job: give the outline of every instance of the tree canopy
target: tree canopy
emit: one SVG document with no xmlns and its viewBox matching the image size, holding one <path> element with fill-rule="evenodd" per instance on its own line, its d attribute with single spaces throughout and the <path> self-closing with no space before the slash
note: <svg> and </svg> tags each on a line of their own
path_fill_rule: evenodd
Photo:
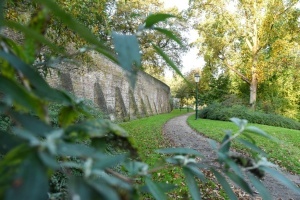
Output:
<svg viewBox="0 0 300 200">
<path fill-rule="evenodd" d="M 279 85 L 284 84 L 285 86 L 277 89 L 277 97 L 281 96 L 289 102 L 289 106 L 295 107 L 299 106 L 299 77 L 292 72 L 299 69 L 299 22 L 300 10 L 296 6 L 298 1 L 294 0 L 285 1 L 281 0 L 276 1 L 270 0 L 261 1 L 259 0 L 241 0 L 237 1 L 225 0 L 216 1 L 209 0 L 205 1 L 193 1 L 191 14 L 195 19 L 196 23 L 194 25 L 198 31 L 200 36 L 198 44 L 200 54 L 204 56 L 206 63 L 206 67 L 213 68 L 216 73 L 227 73 L 227 68 L 233 80 L 238 77 L 239 85 L 248 84 L 249 102 L 254 109 L 259 99 L 265 100 L 266 95 L 266 87 L 271 81 L 270 90 L 272 84 Z M 285 84 L 287 80 L 295 84 Z M 287 90 L 291 93 L 282 96 Z M 298 98 L 298 104 L 294 101 Z"/>
</svg>

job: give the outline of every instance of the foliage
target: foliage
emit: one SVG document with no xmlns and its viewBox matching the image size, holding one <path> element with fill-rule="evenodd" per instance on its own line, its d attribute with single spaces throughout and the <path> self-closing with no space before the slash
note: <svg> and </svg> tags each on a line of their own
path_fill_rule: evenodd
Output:
<svg viewBox="0 0 300 200">
<path fill-rule="evenodd" d="M 276 142 L 263 138 L 257 136 L 253 136 L 256 142 L 256 145 L 264 150 L 268 155 L 268 159 L 274 163 L 294 174 L 300 174 L 300 163 L 298 162 L 300 158 L 300 148 L 299 144 L 300 140 L 299 136 L 300 132 L 299 130 L 288 129 L 284 128 L 255 124 L 250 124 L 260 128 L 269 133 L 272 137 L 280 139 L 280 142 Z M 195 120 L 194 116 L 190 116 L 188 119 L 188 124 L 194 129 L 198 132 L 203 134 L 211 139 L 221 142 L 224 135 L 224 130 L 230 129 L 237 132 L 237 127 L 229 121 L 221 121 L 217 120 L 203 119 Z M 236 150 L 240 150 L 243 154 L 248 155 L 250 151 L 238 141 L 234 141 L 233 146 Z M 243 139 L 247 139 L 246 137 L 242 137 Z"/>
<path fill-rule="evenodd" d="M 185 177 L 185 181 L 193 199 L 201 199 L 196 180 L 205 177 L 200 169 L 207 168 L 213 172 L 224 189 L 231 199 L 236 199 L 226 180 L 225 175 L 247 192 L 252 195 L 253 191 L 245 181 L 246 177 L 241 171 L 242 169 L 231 159 L 229 150 L 232 142 L 246 130 L 264 137 L 269 137 L 266 133 L 254 127 L 246 127 L 246 120 L 231 119 L 240 128 L 237 133 L 227 132 L 220 146 L 211 141 L 219 157 L 218 161 L 221 172 L 211 163 L 195 163 L 196 157 L 201 157 L 201 153 L 189 148 L 170 148 L 157 150 L 167 158 L 159 169 L 149 169 L 149 165 L 137 159 L 136 150 L 132 144 L 132 140 L 123 128 L 105 119 L 93 118 L 83 102 L 60 90 L 51 88 L 37 69 L 32 66 L 39 50 L 44 45 L 59 52 L 59 48 L 55 41 L 51 42 L 45 35 L 44 29 L 47 25 L 47 14 L 51 13 L 54 17 L 81 37 L 85 44 L 92 44 L 94 49 L 105 56 L 119 63 L 122 68 L 130 73 L 129 77 L 134 78 L 140 66 L 139 53 L 135 35 L 121 35 L 114 32 L 114 45 L 118 54 L 118 61 L 101 40 L 93 35 L 85 26 L 73 18 L 52 0 L 34 0 L 31 6 L 36 9 L 37 13 L 29 18 L 29 24 L 18 23 L 7 20 L 2 16 L 0 24 L 13 28 L 23 33 L 24 43 L 1 36 L 0 57 L 0 89 L 1 93 L 0 106 L 1 117 L 9 118 L 8 127 L 0 133 L 0 152 L 2 156 L 0 163 L 0 199 L 34 199 L 65 198 L 55 193 L 49 188 L 50 177 L 55 173 L 63 173 L 62 177 L 67 177 L 66 189 L 68 198 L 77 199 L 138 199 L 143 190 L 149 191 L 152 196 L 157 199 L 166 199 L 165 193 L 171 189 L 170 185 L 156 182 L 151 179 L 151 174 L 164 167 L 169 168 L 179 166 Z M 176 41 L 176 37 L 168 32 L 160 30 L 155 26 L 173 16 L 159 13 L 148 16 L 138 31 L 144 30 L 165 32 L 169 39 Z M 242 168 L 251 173 L 253 169 L 262 170 L 271 174 L 292 189 L 300 193 L 299 189 L 290 181 L 275 170 L 269 168 L 270 163 L 263 158 L 249 168 Z M 49 104 L 59 105 L 58 127 L 52 126 L 49 111 Z M 152 44 L 157 53 L 175 70 L 179 72 L 177 67 L 159 46 Z M 251 183 L 260 191 L 262 196 L 268 198 L 268 193 L 254 176 L 250 176 Z M 254 150 L 258 149 L 254 144 L 246 143 Z M 134 51 L 130 52 L 132 44 Z"/>
<path fill-rule="evenodd" d="M 229 121 L 231 117 L 236 117 L 244 119 L 246 119 L 251 123 L 262 124 L 272 126 L 288 128 L 293 129 L 300 130 L 300 123 L 292 119 L 288 118 L 278 115 L 272 114 L 268 114 L 261 111 L 254 111 L 244 106 L 237 106 L 227 107 L 220 103 L 213 103 L 206 107 L 201 110 L 200 109 L 199 116 L 201 118 L 208 119 L 225 121 Z"/>
<path fill-rule="evenodd" d="M 197 19 L 194 24 L 201 37 L 198 41 L 199 51 L 203 56 L 206 62 L 206 67 L 213 69 L 215 75 L 227 73 L 229 69 L 231 72 L 230 77 L 235 83 L 234 87 L 242 83 L 246 83 L 248 88 L 247 92 L 250 105 L 254 108 L 258 100 L 264 96 L 269 99 L 268 90 L 273 91 L 273 87 L 270 83 L 266 90 L 259 90 L 260 85 L 270 81 L 274 76 L 280 77 L 274 84 L 280 84 L 282 79 L 285 79 L 291 83 L 297 82 L 295 86 L 288 84 L 284 88 L 280 87 L 278 91 L 283 96 L 295 106 L 294 100 L 299 101 L 299 94 L 298 77 L 289 72 L 299 69 L 298 68 L 299 58 L 298 54 L 299 44 L 299 35 L 297 31 L 299 28 L 299 18 L 300 14 L 299 9 L 296 5 L 299 1 L 295 0 L 283 1 L 284 0 L 245 1 L 223 0 L 217 1 L 209 0 L 207 1 L 192 1 L 191 15 Z M 291 110 L 290 105 L 285 104 L 283 109 L 287 110 Z M 298 110 L 294 107 L 293 112 Z M 288 94 L 285 89 L 288 89 Z"/>
</svg>

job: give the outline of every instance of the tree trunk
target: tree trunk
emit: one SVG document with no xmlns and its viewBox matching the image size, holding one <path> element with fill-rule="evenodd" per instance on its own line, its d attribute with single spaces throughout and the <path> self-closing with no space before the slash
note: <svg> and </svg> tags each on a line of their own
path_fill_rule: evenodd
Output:
<svg viewBox="0 0 300 200">
<path fill-rule="evenodd" d="M 258 82 L 257 65 L 257 55 L 256 52 L 253 56 L 253 59 L 251 71 L 251 75 L 250 92 L 250 102 L 249 102 L 252 109 L 255 110 L 256 108 L 257 92 Z"/>
</svg>

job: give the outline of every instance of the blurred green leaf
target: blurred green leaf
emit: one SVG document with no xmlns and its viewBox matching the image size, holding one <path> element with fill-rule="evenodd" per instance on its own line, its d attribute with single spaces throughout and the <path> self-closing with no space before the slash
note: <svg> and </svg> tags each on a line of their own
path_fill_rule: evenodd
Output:
<svg viewBox="0 0 300 200">
<path fill-rule="evenodd" d="M 15 121 L 16 121 L 25 129 L 37 136 L 46 136 L 48 132 L 49 133 L 54 130 L 54 128 L 40 120 L 39 119 L 38 117 L 27 114 L 23 114 L 15 112 L 11 112 L 11 114 Z"/>
<path fill-rule="evenodd" d="M 128 173 L 130 176 L 134 176 L 142 173 L 144 174 L 148 172 L 148 167 L 149 167 L 146 163 L 135 161 L 132 161 L 125 163 L 124 166 L 128 172 Z"/>
<path fill-rule="evenodd" d="M 29 141 L 31 147 L 32 146 L 36 146 L 40 144 L 40 140 L 33 134 L 29 131 L 22 129 L 14 127 L 13 130 L 12 128 L 13 133 L 19 137 L 28 141 Z"/>
<path fill-rule="evenodd" d="M 96 176 L 100 177 L 101 179 L 101 181 L 103 181 L 110 186 L 116 188 L 123 189 L 128 190 L 126 191 L 132 190 L 132 185 L 127 182 L 116 177 L 102 170 L 93 170 L 92 173 Z M 110 173 L 112 171 L 111 169 Z M 95 180 L 98 181 L 98 179 Z"/>
<path fill-rule="evenodd" d="M 126 159 L 126 155 L 114 155 L 116 156 L 101 155 L 101 156 L 96 154 L 96 155 L 92 157 L 97 157 L 97 159 L 95 161 L 94 159 L 93 168 L 97 169 L 101 169 L 110 168 L 117 165 L 117 164 L 121 163 Z"/>
<path fill-rule="evenodd" d="M 192 163 L 189 164 L 183 167 L 190 169 L 189 170 L 189 171 L 199 178 L 202 182 L 206 182 L 206 180 L 205 176 L 200 170 L 197 166 L 198 165 L 196 165 Z"/>
<path fill-rule="evenodd" d="M 227 174 L 226 175 L 235 183 L 242 189 L 246 192 L 251 195 L 253 195 L 253 192 L 248 184 L 244 179 L 237 175 L 229 171 L 225 173 Z"/>
<path fill-rule="evenodd" d="M 257 135 L 267 138 L 273 141 L 277 141 L 279 140 L 269 135 L 264 131 L 254 126 L 248 126 L 245 130 L 245 131 L 256 134 Z"/>
<path fill-rule="evenodd" d="M 114 57 L 104 44 L 104 42 L 95 37 L 88 28 L 80 23 L 70 15 L 60 8 L 54 1 L 50 0 L 44 1 L 46 0 L 34 0 L 34 1 L 39 3 L 51 10 L 55 17 L 59 18 L 62 22 L 88 42 L 93 45 L 94 45 L 98 47 L 94 49 L 99 50 L 97 51 L 110 59 L 115 62 L 116 61 Z"/>
<path fill-rule="evenodd" d="M 100 152 L 96 152 L 96 150 L 86 145 L 82 144 L 64 143 L 60 142 L 62 143 L 57 144 L 57 154 L 63 156 L 67 156 L 84 157 L 91 157 L 95 154 L 97 153 L 99 155 L 102 153 Z"/>
<path fill-rule="evenodd" d="M 189 155 L 193 155 L 197 156 L 202 157 L 204 156 L 199 152 L 193 149 L 187 148 L 164 148 L 166 149 L 161 149 L 157 150 L 157 152 L 167 154 L 172 154 Z"/>
<path fill-rule="evenodd" d="M 197 182 L 195 181 L 193 173 L 191 172 L 189 168 L 185 167 L 183 167 L 183 174 L 184 172 L 186 182 L 191 195 L 194 200 L 200 200 L 201 198 L 200 190 L 198 186 L 197 187 Z"/>
<path fill-rule="evenodd" d="M 230 121 L 234 122 L 240 129 L 244 129 L 246 126 L 248 122 L 248 121 L 244 119 L 234 118 L 230 118 Z"/>
<path fill-rule="evenodd" d="M 61 167 L 58 163 L 56 157 L 55 157 L 51 155 L 47 152 L 43 151 L 40 151 L 39 150 L 38 155 L 40 159 L 44 164 L 44 165 L 52 168 L 53 169 L 60 169 Z"/>
<path fill-rule="evenodd" d="M 153 25 L 159 22 L 164 21 L 169 18 L 177 17 L 175 16 L 170 14 L 156 13 L 158 14 L 153 14 L 148 16 L 145 21 L 144 24 L 145 24 L 144 27 L 147 28 L 152 28 Z"/>
<path fill-rule="evenodd" d="M 12 199 L 24 200 L 33 199 L 48 199 L 48 180 L 47 176 L 46 169 L 39 160 L 37 156 L 32 154 L 24 159 L 23 159 L 22 163 L 19 168 L 12 182 L 11 187 L 7 190 L 6 194 L 5 199 L 9 200 Z"/>
<path fill-rule="evenodd" d="M 63 107 L 60 112 L 59 115 L 59 123 L 62 127 L 66 127 L 76 120 L 79 116 L 79 112 L 72 106 L 66 106 L 68 107 Z"/>
<path fill-rule="evenodd" d="M 208 141 L 211 147 L 215 150 L 219 149 L 218 148 L 218 145 L 216 141 L 211 139 L 208 139 Z"/>
<path fill-rule="evenodd" d="M 182 42 L 181 41 L 177 36 L 173 34 L 173 32 L 166 29 L 161 28 L 157 27 L 153 28 L 153 29 L 158 31 L 162 33 L 168 37 L 169 38 L 173 40 L 179 44 L 181 46 L 182 46 Z"/>
<path fill-rule="evenodd" d="M 159 47 L 152 43 L 152 45 L 156 52 L 165 60 L 167 64 L 173 68 L 175 72 L 179 75 L 190 85 L 191 85 L 187 80 L 182 74 L 181 72 L 175 64 L 169 57 L 167 54 L 165 54 L 163 50 Z"/>
<path fill-rule="evenodd" d="M 114 46 L 115 46 L 115 50 L 117 53 L 118 60 L 120 65 L 123 69 L 127 71 L 127 75 L 132 87 L 135 85 L 137 77 L 137 73 L 141 68 L 141 58 L 139 46 L 136 36 L 132 35 L 127 35 L 119 34 L 115 32 L 114 31 L 112 35 Z"/>
<path fill-rule="evenodd" d="M 127 137 L 128 135 L 126 131 L 119 126 L 110 122 L 109 120 L 99 119 L 94 119 L 96 120 L 92 120 L 81 123 L 74 125 L 68 127 L 65 131 L 66 135 L 71 134 L 74 132 L 85 134 L 92 138 L 97 138 L 106 137 L 108 133 L 112 133 L 111 132 L 118 136 L 123 137 Z"/>
<path fill-rule="evenodd" d="M 300 194 L 300 188 L 298 187 L 290 180 L 282 174 L 276 170 L 272 168 L 262 166 L 262 167 L 258 168 L 261 169 L 267 173 L 269 173 L 269 174 L 280 182 L 287 186 L 289 188 L 294 191 L 298 194 Z"/>
<path fill-rule="evenodd" d="M 253 185 L 257 190 L 259 192 L 259 196 L 260 196 L 264 199 L 269 200 L 267 199 L 272 199 L 272 197 L 267 189 L 258 178 L 257 178 L 253 175 L 252 174 L 248 174 L 248 176 L 250 180 Z"/>
<path fill-rule="evenodd" d="M 61 91 L 51 88 L 48 84 L 40 75 L 40 74 L 28 65 L 26 64 L 17 57 L 15 55 L 0 51 L 0 57 L 1 57 L 8 61 L 15 69 L 20 71 L 29 79 L 30 83 L 34 86 L 33 91 L 36 94 L 41 98 L 43 99 L 47 99 L 57 101 L 63 103 L 71 104 L 72 100 L 70 96 L 69 96 L 65 93 Z"/>
<path fill-rule="evenodd" d="M 7 95 L 9 97 L 17 104 L 23 108 L 23 109 L 32 111 L 40 116 L 44 116 L 43 106 L 42 102 L 37 98 L 23 88 L 21 85 L 14 81 L 0 75 L 0 91 Z"/>
<path fill-rule="evenodd" d="M 64 51 L 62 47 L 60 47 L 56 46 L 53 42 L 50 41 L 41 34 L 40 33 L 36 31 L 31 28 L 25 26 L 21 24 L 11 21 L 4 21 L 4 25 L 8 27 L 24 33 L 26 37 L 30 38 L 41 43 L 45 44 L 45 45 L 58 53 L 63 53 Z"/>
<path fill-rule="evenodd" d="M 228 155 L 221 152 L 218 152 L 217 155 L 218 155 L 218 159 L 222 162 L 225 162 L 227 166 L 228 166 L 237 174 L 242 177 L 243 177 L 243 174 L 240 168 Z"/>
<path fill-rule="evenodd" d="M 264 156 L 266 156 L 266 153 L 261 149 L 254 144 L 250 142 L 247 140 L 246 140 L 240 138 L 236 138 L 236 141 L 240 142 L 242 144 L 252 150 L 263 155 Z"/>
<path fill-rule="evenodd" d="M 230 199 L 233 200 L 237 200 L 237 198 L 235 194 L 232 190 L 229 184 L 226 180 L 225 177 L 222 176 L 219 172 L 214 169 L 211 169 L 218 181 L 222 186 L 225 191 Z"/>
<path fill-rule="evenodd" d="M 105 193 L 104 196 L 100 195 L 99 195 L 98 191 L 95 190 L 94 187 L 87 183 L 84 179 L 77 177 L 72 177 L 68 179 L 69 181 L 67 185 L 68 185 L 69 199 L 74 199 L 87 200 L 102 199 L 102 196 L 104 200 L 106 196 L 107 200 L 109 198 Z M 105 189 L 105 186 L 104 187 Z"/>
<path fill-rule="evenodd" d="M 24 141 L 20 140 L 16 135 L 6 132 L 0 131 L 0 154 L 4 155 L 10 151 L 10 150 L 19 145 Z"/>
<path fill-rule="evenodd" d="M 145 182 L 150 192 L 153 196 L 154 198 L 158 200 L 162 200 L 167 199 L 166 196 L 163 191 L 159 186 L 159 185 L 153 182 L 150 178 L 146 177 Z"/>
<path fill-rule="evenodd" d="M 101 196 L 97 196 L 99 197 L 96 199 L 111 200 L 118 200 L 120 199 L 118 193 L 112 188 L 105 183 L 101 181 L 97 180 L 87 180 L 88 185 L 89 185 L 97 191 Z"/>
<path fill-rule="evenodd" d="M 221 148 L 219 150 L 220 152 L 225 153 L 225 154 L 229 152 L 231 143 L 231 141 L 229 141 L 229 140 L 231 136 L 231 132 L 227 132 L 223 139 L 221 143 Z"/>
</svg>

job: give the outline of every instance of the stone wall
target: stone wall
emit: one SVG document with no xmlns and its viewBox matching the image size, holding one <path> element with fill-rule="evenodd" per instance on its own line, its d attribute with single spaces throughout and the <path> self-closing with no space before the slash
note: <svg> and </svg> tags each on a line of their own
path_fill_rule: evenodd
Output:
<svg viewBox="0 0 300 200">
<path fill-rule="evenodd" d="M 82 65 L 84 64 L 61 63 L 58 67 L 60 71 L 51 71 L 47 77 L 47 80 L 51 86 L 64 89 L 75 94 L 77 96 L 83 98 L 92 100 L 109 119 L 113 120 L 123 121 L 163 113 L 170 112 L 170 106 L 169 102 L 170 94 L 170 88 L 162 82 L 143 72 L 138 72 L 137 81 L 135 87 L 131 88 L 125 72 L 119 66 L 95 52 L 91 52 L 90 55 L 93 61 L 89 64 Z"/>
</svg>

